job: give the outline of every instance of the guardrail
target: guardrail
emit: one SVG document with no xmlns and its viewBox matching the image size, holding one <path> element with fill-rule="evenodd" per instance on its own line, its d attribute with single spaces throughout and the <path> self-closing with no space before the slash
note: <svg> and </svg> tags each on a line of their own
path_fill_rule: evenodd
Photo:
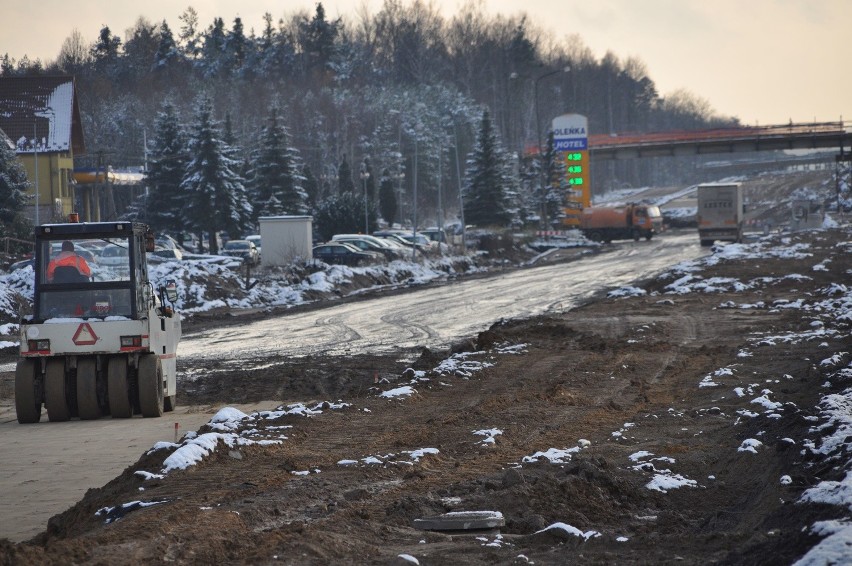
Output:
<svg viewBox="0 0 852 566">
<path fill-rule="evenodd" d="M 0 238 L 0 241 L 3 241 L 3 249 L 5 254 L 7 255 L 9 254 L 10 242 L 14 242 L 22 244 L 29 247 L 33 247 L 34 243 L 30 240 L 22 240 L 17 238 L 9 237 Z"/>
</svg>

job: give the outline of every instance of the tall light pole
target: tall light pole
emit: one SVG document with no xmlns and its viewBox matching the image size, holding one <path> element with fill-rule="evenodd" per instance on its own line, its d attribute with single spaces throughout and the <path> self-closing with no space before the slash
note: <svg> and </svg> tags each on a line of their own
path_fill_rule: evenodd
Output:
<svg viewBox="0 0 852 566">
<path fill-rule="evenodd" d="M 442 204 L 442 167 L 443 147 L 439 147 L 438 160 L 438 170 L 437 175 L 438 179 L 437 188 L 438 203 L 437 212 L 438 222 L 437 227 L 443 232 L 443 226 L 444 218 Z"/>
<path fill-rule="evenodd" d="M 466 235 L 464 210 L 463 187 L 460 170 L 459 151 L 459 142 L 456 124 L 454 117 L 453 124 L 453 129 L 455 141 L 455 155 L 457 179 L 458 185 L 459 211 L 459 216 L 461 224 L 462 249 L 464 254 L 466 251 Z"/>
<path fill-rule="evenodd" d="M 544 152 L 542 138 L 540 115 L 538 99 L 538 86 L 540 81 L 545 78 L 561 73 L 566 73 L 570 71 L 570 67 L 566 67 L 545 73 L 537 77 L 534 82 L 534 103 L 536 118 L 536 128 L 538 141 L 539 163 L 539 170 L 541 197 L 541 216 L 544 230 L 548 229 L 547 205 L 544 170 L 543 164 Z"/>
<path fill-rule="evenodd" d="M 413 194 L 413 201 L 412 244 L 412 261 L 415 261 L 416 257 L 417 241 L 416 243 L 417 225 L 417 187 L 418 165 L 418 141 L 417 139 L 418 131 L 415 127 L 414 138 L 414 149 Z"/>
<path fill-rule="evenodd" d="M 329 192 L 324 196 L 330 196 L 333 192 L 333 187 L 338 178 L 337 173 L 337 168 L 332 165 L 323 165 L 322 174 L 320 175 L 323 185 L 321 189 L 321 193 L 327 191 Z"/>
<path fill-rule="evenodd" d="M 367 185 L 367 181 L 371 174 L 367 171 L 366 160 L 361 165 L 359 175 L 363 183 L 364 191 L 364 199 L 365 221 L 365 226 L 364 233 L 369 235 L 368 220 L 368 202 Z"/>
<path fill-rule="evenodd" d="M 40 203 L 39 186 L 38 151 L 38 141 L 35 123 L 33 127 L 34 137 L 33 141 L 34 161 L 35 199 L 35 225 L 39 227 L 39 207 Z"/>
<path fill-rule="evenodd" d="M 403 195 L 404 191 L 403 186 L 405 175 L 402 169 L 403 166 L 401 160 L 402 158 L 400 153 L 399 161 L 397 165 L 397 172 L 391 176 L 397 181 L 396 195 L 397 193 L 397 217 L 400 224 L 402 223 L 403 215 Z"/>
</svg>

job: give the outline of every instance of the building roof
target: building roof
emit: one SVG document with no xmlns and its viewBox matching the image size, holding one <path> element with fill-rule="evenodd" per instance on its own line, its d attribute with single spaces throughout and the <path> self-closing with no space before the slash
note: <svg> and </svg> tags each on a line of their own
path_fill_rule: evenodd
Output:
<svg viewBox="0 0 852 566">
<path fill-rule="evenodd" d="M 85 153 L 85 148 L 74 80 L 74 76 L 29 76 L 27 77 L 0 77 L 0 127 L 15 144 L 18 154 L 37 152 L 67 152 L 72 151 L 76 156 Z"/>
</svg>

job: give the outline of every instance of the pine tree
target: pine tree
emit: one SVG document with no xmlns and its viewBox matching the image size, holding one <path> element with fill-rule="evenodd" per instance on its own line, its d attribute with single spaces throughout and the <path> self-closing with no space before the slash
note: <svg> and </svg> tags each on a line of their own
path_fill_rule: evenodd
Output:
<svg viewBox="0 0 852 566">
<path fill-rule="evenodd" d="M 306 203 L 308 207 L 308 211 L 316 207 L 319 190 L 318 182 L 311 169 L 308 165 L 304 165 L 302 172 L 303 179 L 302 184 L 307 197 Z"/>
<path fill-rule="evenodd" d="M 330 21 L 326 20 L 325 10 L 322 3 L 317 3 L 314 17 L 309 21 L 303 21 L 299 23 L 299 40 L 305 57 L 307 57 L 306 68 L 316 67 L 320 69 L 326 69 L 335 54 L 335 43 L 342 26 L 341 19 Z"/>
<path fill-rule="evenodd" d="M 180 233 L 184 229 L 182 217 L 185 211 L 186 196 L 181 187 L 185 167 L 188 160 L 185 136 L 181 129 L 179 117 L 173 104 L 167 101 L 163 105 L 156 121 L 151 160 L 147 171 L 148 195 L 144 218 L 154 230 Z"/>
<path fill-rule="evenodd" d="M 245 185 L 245 180 L 248 168 L 247 160 L 241 158 L 240 144 L 233 131 L 230 113 L 226 113 L 222 136 L 225 155 L 235 163 L 233 170 L 241 182 L 234 189 L 234 198 L 236 205 L 236 210 L 239 218 L 237 224 L 238 234 L 245 233 L 252 224 L 253 214 L 253 209 L 250 203 L 249 192 Z"/>
<path fill-rule="evenodd" d="M 338 169 L 338 192 L 341 194 L 348 192 L 353 192 L 355 187 L 352 176 L 352 171 L 345 155 Z"/>
<path fill-rule="evenodd" d="M 8 139 L 4 134 L 0 133 L 0 237 L 11 237 L 23 240 L 30 240 L 32 236 L 32 226 L 23 211 L 26 203 L 26 191 L 29 184 L 25 168 L 11 148 L 5 143 Z M 12 247 L 17 247 L 13 242 Z"/>
<path fill-rule="evenodd" d="M 555 225 L 565 216 L 563 206 L 566 200 L 567 187 L 565 165 L 561 154 L 555 150 L 554 135 L 552 129 L 548 134 L 546 150 L 544 156 L 544 186 L 543 191 L 539 191 L 540 198 L 545 207 L 548 221 L 551 226 Z"/>
<path fill-rule="evenodd" d="M 239 197 L 244 193 L 244 184 L 235 171 L 240 164 L 228 155 L 229 149 L 221 139 L 219 127 L 213 116 L 213 107 L 210 98 L 202 95 L 198 102 L 194 121 L 187 146 L 191 158 L 186 168 L 181 184 L 181 189 L 187 193 L 186 220 L 191 229 L 201 234 L 207 232 L 210 237 L 210 252 L 218 253 L 217 233 L 223 229 L 235 235 L 244 229 L 240 225 L 245 211 L 241 206 L 248 206 L 247 202 L 241 205 Z"/>
<path fill-rule="evenodd" d="M 180 56 L 178 49 L 171 30 L 164 19 L 160 27 L 158 39 L 158 48 L 155 56 L 154 69 L 159 70 L 167 68 L 179 60 Z"/>
<path fill-rule="evenodd" d="M 245 35 L 242 20 L 238 15 L 234 20 L 231 32 L 227 35 L 223 46 L 227 63 L 228 72 L 239 73 L 242 69 L 248 55 L 249 47 L 249 43 Z"/>
<path fill-rule="evenodd" d="M 223 57 L 224 59 L 225 37 L 224 22 L 222 18 L 214 18 L 214 22 L 208 30 L 207 36 L 204 36 L 203 46 L 201 50 L 201 58 L 197 63 L 206 78 L 216 77 L 221 74 L 228 75 L 228 69 L 224 68 Z"/>
<path fill-rule="evenodd" d="M 180 30 L 180 38 L 183 51 L 186 57 L 191 60 L 196 60 L 200 54 L 200 39 L 198 29 L 198 15 L 196 10 L 190 6 L 179 16 L 179 20 L 183 23 Z"/>
<path fill-rule="evenodd" d="M 92 53 L 96 65 L 111 65 L 117 63 L 119 52 L 121 45 L 121 41 L 118 36 L 114 36 L 108 26 L 104 26 L 100 31 L 98 40 L 92 48 Z"/>
<path fill-rule="evenodd" d="M 330 239 L 334 234 L 343 233 L 361 233 L 364 229 L 365 201 L 362 194 L 348 192 L 334 195 L 322 201 L 318 206 L 314 217 L 317 231 L 326 240 Z M 375 218 L 375 211 L 368 206 L 368 228 L 376 225 Z"/>
<path fill-rule="evenodd" d="M 97 41 L 92 47 L 90 52 L 92 56 L 94 75 L 98 80 L 98 85 L 105 92 L 115 87 L 120 77 L 128 70 L 121 64 L 120 57 L 121 41 L 118 36 L 113 36 L 108 26 L 104 26 L 101 30 Z"/>
<path fill-rule="evenodd" d="M 480 226 L 507 226 L 512 219 L 512 213 L 509 192 L 511 188 L 509 181 L 507 160 L 492 125 L 487 109 L 483 114 L 474 151 L 468 156 L 464 195 L 464 212 L 466 222 Z"/>
<path fill-rule="evenodd" d="M 277 106 L 273 106 L 270 110 L 266 125 L 262 131 L 258 149 L 254 157 L 255 165 L 251 181 L 252 199 L 255 209 L 255 220 L 261 216 L 280 215 L 284 214 L 299 215 L 308 213 L 307 195 L 302 186 L 302 175 L 297 174 L 297 151 L 289 145 L 289 135 Z"/>
<path fill-rule="evenodd" d="M 393 225 L 397 208 L 397 201 L 393 186 L 393 182 L 388 169 L 383 169 L 379 192 L 379 209 L 382 217 L 389 225 Z"/>
</svg>

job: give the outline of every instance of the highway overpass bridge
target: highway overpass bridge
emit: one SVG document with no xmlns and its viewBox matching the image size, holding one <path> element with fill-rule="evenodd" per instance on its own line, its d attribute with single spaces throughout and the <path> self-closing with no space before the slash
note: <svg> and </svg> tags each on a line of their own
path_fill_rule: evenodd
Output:
<svg viewBox="0 0 852 566">
<path fill-rule="evenodd" d="M 852 155 L 852 127 L 839 121 L 819 123 L 727 128 L 690 131 L 675 131 L 656 133 L 598 134 L 588 136 L 589 157 L 597 162 L 648 157 L 673 157 L 728 153 L 788 150 L 827 149 L 836 149 L 843 161 Z"/>
</svg>

